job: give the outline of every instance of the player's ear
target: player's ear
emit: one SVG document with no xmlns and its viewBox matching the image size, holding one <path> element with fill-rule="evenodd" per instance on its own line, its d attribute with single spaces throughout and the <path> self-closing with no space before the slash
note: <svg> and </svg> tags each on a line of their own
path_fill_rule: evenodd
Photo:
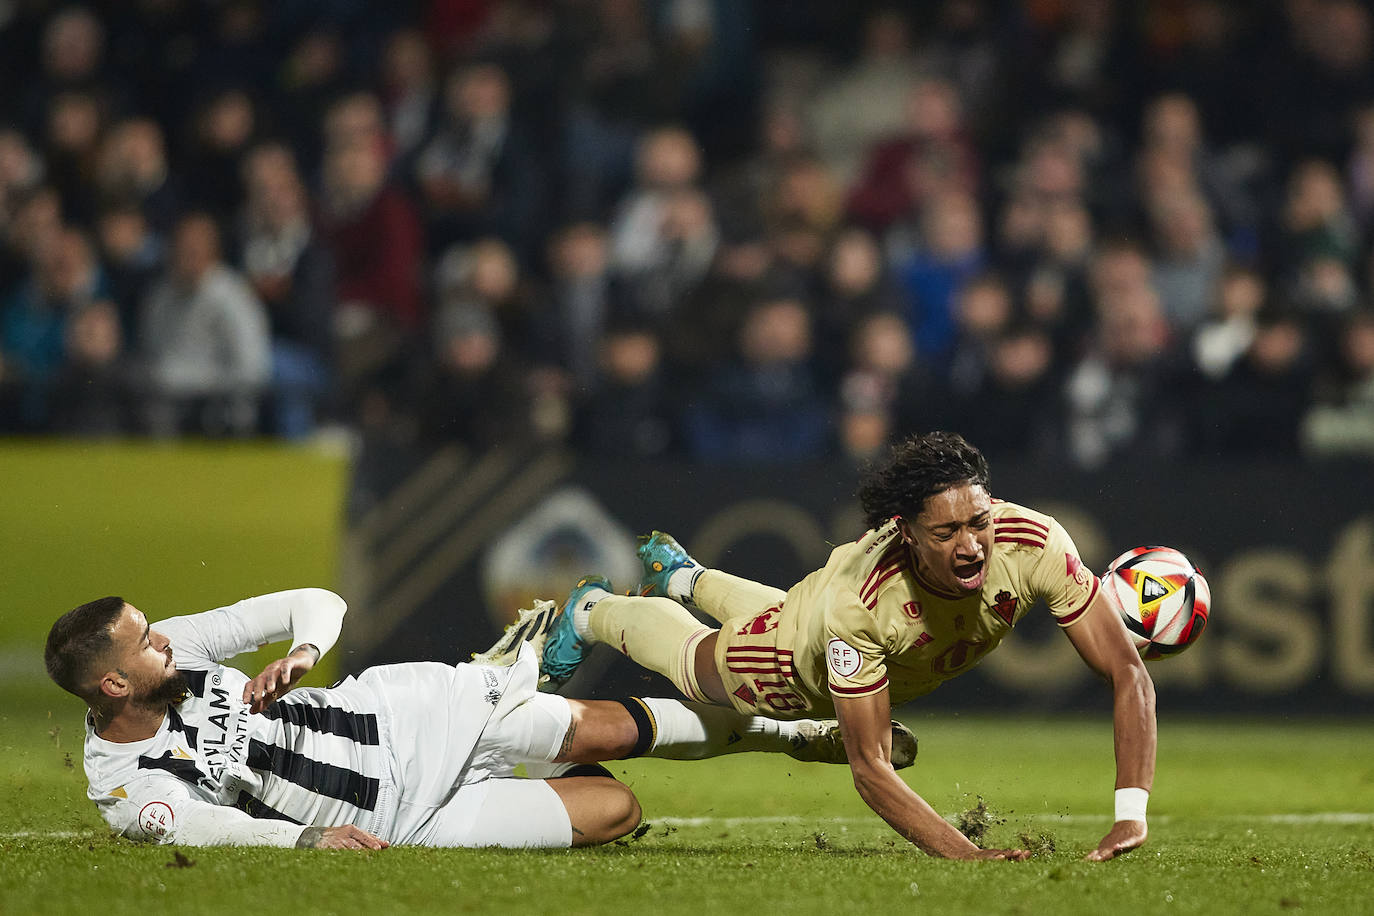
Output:
<svg viewBox="0 0 1374 916">
<path fill-rule="evenodd" d="M 105 672 L 101 677 L 98 684 L 98 690 L 102 697 L 121 698 L 128 696 L 130 692 L 130 686 L 127 676 L 118 669 L 112 669 Z"/>
</svg>

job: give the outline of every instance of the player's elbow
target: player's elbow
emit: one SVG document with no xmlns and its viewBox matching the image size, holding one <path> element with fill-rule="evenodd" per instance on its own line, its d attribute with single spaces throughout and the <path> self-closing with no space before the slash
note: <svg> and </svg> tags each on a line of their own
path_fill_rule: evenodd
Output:
<svg viewBox="0 0 1374 916">
<path fill-rule="evenodd" d="M 881 791 L 884 785 L 894 777 L 895 773 L 890 762 L 877 757 L 865 757 L 857 760 L 851 759 L 850 766 L 853 783 L 860 796 L 866 800 L 876 797 Z"/>
<path fill-rule="evenodd" d="M 1137 704 L 1150 713 L 1154 714 L 1156 699 L 1155 688 L 1151 677 L 1143 662 L 1124 667 L 1124 669 L 1113 673 L 1112 684 L 1116 695 Z"/>
<path fill-rule="evenodd" d="M 339 617 L 343 617 L 347 610 L 347 605 L 344 599 L 336 593 L 328 589 L 316 587 L 301 589 L 305 594 L 306 599 L 317 606 L 322 610 L 329 610 L 335 612 Z"/>
</svg>

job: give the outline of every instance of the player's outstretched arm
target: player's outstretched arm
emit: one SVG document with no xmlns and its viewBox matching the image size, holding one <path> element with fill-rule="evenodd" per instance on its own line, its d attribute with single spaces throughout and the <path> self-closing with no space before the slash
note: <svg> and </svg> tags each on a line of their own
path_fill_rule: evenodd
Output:
<svg viewBox="0 0 1374 916">
<path fill-rule="evenodd" d="M 1114 694 L 1114 736 L 1118 809 L 1113 827 L 1086 858 L 1093 861 L 1105 861 L 1139 846 L 1146 842 L 1145 799 L 1152 786 L 1155 767 L 1157 732 L 1153 683 L 1118 614 L 1113 611 L 1103 594 L 1099 593 L 1083 616 L 1064 631 L 1085 662 L 1108 682 Z"/>
<path fill-rule="evenodd" d="M 890 699 L 885 689 L 875 694 L 858 698 L 833 698 L 856 788 L 865 802 L 897 832 L 930 855 L 944 858 L 1025 860 L 1029 851 L 1018 849 L 981 849 L 945 820 L 897 775 L 890 762 Z"/>
<path fill-rule="evenodd" d="M 337 827 L 307 827 L 301 834 L 296 843 L 297 848 L 343 849 L 383 849 L 389 847 L 387 842 L 353 825 L 345 825 Z"/>
</svg>

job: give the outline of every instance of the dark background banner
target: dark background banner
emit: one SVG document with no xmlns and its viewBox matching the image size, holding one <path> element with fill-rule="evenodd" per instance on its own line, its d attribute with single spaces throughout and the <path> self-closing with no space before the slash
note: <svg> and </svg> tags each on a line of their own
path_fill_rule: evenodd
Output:
<svg viewBox="0 0 1374 916">
<path fill-rule="evenodd" d="M 559 601 L 582 572 L 607 573 L 622 590 L 636 583 L 633 535 L 658 527 L 674 533 L 702 562 L 784 588 L 824 562 L 831 546 L 855 538 L 863 529 L 855 497 L 856 471 L 842 464 L 742 468 L 586 462 L 562 453 L 468 455 L 454 450 L 427 455 L 372 448 L 357 466 L 344 580 L 355 609 L 346 632 L 348 667 L 419 658 L 451 660 L 485 648 L 519 607 L 538 595 Z M 1213 593 L 1212 617 L 1202 640 L 1185 654 L 1150 665 L 1164 705 L 1177 709 L 1255 714 L 1374 711 L 1374 481 L 1366 467 L 1208 465 L 1117 467 L 1098 475 L 1002 462 L 994 468 L 994 495 L 1053 514 L 1067 527 L 1087 564 L 1099 572 L 1121 551 L 1140 544 L 1166 544 L 1183 550 L 1205 572 Z M 1108 706 L 1107 697 L 1041 607 L 977 668 L 916 703 L 967 708 L 1060 710 Z M 600 650 L 566 691 L 583 696 L 672 689 L 607 650 Z"/>
</svg>

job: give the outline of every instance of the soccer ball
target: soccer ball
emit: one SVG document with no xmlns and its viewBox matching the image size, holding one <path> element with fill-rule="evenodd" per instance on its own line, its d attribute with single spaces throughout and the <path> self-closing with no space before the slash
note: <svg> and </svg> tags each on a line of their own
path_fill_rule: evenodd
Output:
<svg viewBox="0 0 1374 916">
<path fill-rule="evenodd" d="M 1179 653 L 1198 639 L 1205 628 L 1210 606 L 1210 589 L 1201 572 L 1178 550 L 1161 546 L 1142 546 L 1126 551 L 1111 563 L 1101 578 L 1101 587 L 1122 618 L 1144 660 L 1151 661 Z"/>
</svg>

